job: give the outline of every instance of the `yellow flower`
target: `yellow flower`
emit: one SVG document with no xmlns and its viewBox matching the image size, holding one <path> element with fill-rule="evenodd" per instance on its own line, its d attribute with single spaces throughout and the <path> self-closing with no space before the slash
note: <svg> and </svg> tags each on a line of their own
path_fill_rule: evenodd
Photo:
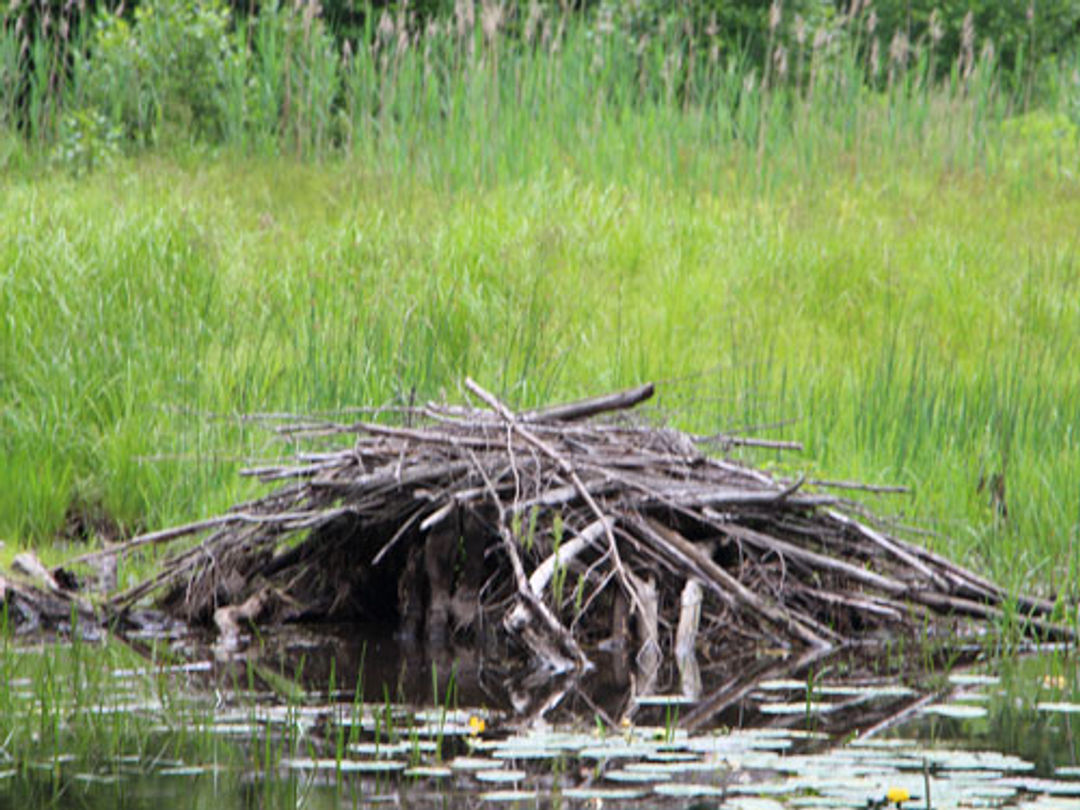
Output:
<svg viewBox="0 0 1080 810">
<path fill-rule="evenodd" d="M 909 791 L 903 788 L 891 787 L 886 794 L 886 801 L 890 803 L 895 803 L 897 807 L 900 807 L 902 802 L 908 801 L 911 797 Z"/>
<path fill-rule="evenodd" d="M 485 731 L 486 727 L 486 724 L 484 719 L 475 715 L 469 717 L 468 723 L 472 736 L 477 736 Z"/>
</svg>

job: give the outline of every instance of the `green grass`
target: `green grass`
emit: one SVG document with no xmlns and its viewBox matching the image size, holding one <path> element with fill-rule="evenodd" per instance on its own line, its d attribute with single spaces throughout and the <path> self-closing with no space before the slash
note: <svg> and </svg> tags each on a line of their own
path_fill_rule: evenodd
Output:
<svg viewBox="0 0 1080 810">
<path fill-rule="evenodd" d="M 49 541 L 71 503 L 98 504 L 129 529 L 194 518 L 224 508 L 248 490 L 235 473 L 240 458 L 275 449 L 266 431 L 233 415 L 269 411 L 305 412 L 458 393 L 468 373 L 522 405 L 605 390 L 647 379 L 662 380 L 661 401 L 683 427 L 717 431 L 793 418 L 783 434 L 806 441 L 807 453 L 784 463 L 819 475 L 911 484 L 916 495 L 882 505 L 951 536 L 929 542 L 1013 584 L 1076 582 L 1060 562 L 1075 559 L 1080 503 L 1076 425 L 1080 424 L 1080 300 L 1075 250 L 1080 204 L 1061 177 L 945 171 L 914 165 L 867 166 L 854 181 L 843 155 L 802 182 L 759 194 L 735 185 L 693 192 L 651 181 L 586 181 L 567 168 L 540 171 L 536 177 L 452 191 L 404 176 L 387 184 L 368 167 L 347 161 L 316 165 L 226 156 L 190 162 L 147 156 L 74 183 L 61 174 L 11 178 L 0 206 L 3 410 L 0 533 L 12 544 Z M 1008 521 L 999 520 L 979 482 L 997 471 L 1006 474 Z"/>
<path fill-rule="evenodd" d="M 1042 110 L 1020 116 L 989 62 L 968 81 L 929 82 L 926 57 L 873 92 L 852 56 L 823 56 L 814 91 L 802 81 L 761 93 L 750 65 L 699 60 L 673 80 L 666 56 L 687 58 L 678 33 L 653 39 L 641 55 L 573 18 L 556 52 L 504 39 L 491 46 L 442 34 L 394 57 L 361 49 L 340 75 L 316 53 L 305 77 L 344 88 L 338 96 L 304 85 L 310 119 L 247 121 L 239 95 L 217 145 L 172 139 L 88 173 L 10 135 L 0 137 L 0 528 L 7 557 L 23 544 L 49 545 L 72 508 L 106 514 L 129 532 L 209 515 L 252 493 L 252 484 L 235 475 L 243 458 L 289 450 L 244 413 L 318 411 L 460 394 L 467 373 L 521 407 L 657 379 L 664 413 L 682 427 L 709 432 L 790 420 L 782 435 L 806 441 L 806 454 L 755 460 L 814 476 L 909 484 L 915 495 L 871 505 L 939 532 L 925 542 L 1013 586 L 1077 590 L 1080 482 L 1080 302 L 1077 260 L 1077 93 L 1070 63 L 1045 73 Z M 1009 517 L 1000 517 L 984 484 L 1003 474 Z M 268 87 L 276 71 L 268 49 L 252 75 Z"/>
</svg>

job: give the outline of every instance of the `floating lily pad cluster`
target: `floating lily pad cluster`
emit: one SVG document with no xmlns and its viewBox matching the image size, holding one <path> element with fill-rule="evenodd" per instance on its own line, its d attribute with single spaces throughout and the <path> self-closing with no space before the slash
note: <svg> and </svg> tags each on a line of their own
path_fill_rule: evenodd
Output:
<svg viewBox="0 0 1080 810">
<path fill-rule="evenodd" d="M 417 708 L 386 703 L 330 702 L 269 703 L 267 694 L 229 693 L 215 696 L 225 704 L 214 709 L 198 691 L 147 700 L 143 688 L 152 671 L 116 670 L 113 702 L 82 705 L 70 695 L 58 709 L 64 726 L 74 728 L 88 721 L 122 724 L 139 717 L 140 735 L 151 741 L 180 733 L 200 738 L 204 743 L 185 758 L 130 754 L 89 766 L 85 758 L 66 753 L 0 768 L 0 805 L 16 783 L 45 778 L 86 791 L 132 791 L 132 784 L 190 784 L 193 790 L 213 791 L 232 780 L 288 784 L 331 795 L 345 791 L 361 805 L 391 803 L 414 808 L 512 804 L 522 808 L 622 806 L 684 808 L 690 805 L 757 810 L 805 808 L 925 807 L 928 795 L 934 808 L 1017 807 L 1031 810 L 1076 809 L 1080 799 L 1080 769 L 1066 764 L 1048 772 L 1013 754 L 927 743 L 912 737 L 925 724 L 943 724 L 968 734 L 985 720 L 985 708 L 998 699 L 1014 701 L 993 676 L 960 674 L 949 677 L 940 697 L 897 684 L 833 680 L 764 679 L 749 692 L 745 716 L 790 723 L 790 727 L 687 730 L 676 725 L 623 724 L 616 726 L 521 724 L 511 714 L 449 707 Z M 1074 706 L 1055 682 L 1055 689 L 1026 703 L 1032 717 L 1068 722 Z M 830 718 L 859 705 L 876 725 L 844 741 L 823 730 Z M 8 684 L 11 700 L 25 702 L 28 718 L 40 711 L 34 683 L 16 677 Z M 637 700 L 645 708 L 687 707 L 682 696 L 644 695 Z M 199 664 L 159 668 L 179 678 L 204 678 L 208 667 Z M 175 715 L 189 700 L 200 709 L 184 720 Z M 984 714 L 948 711 L 949 707 L 981 708 Z M 878 706 L 889 706 L 885 721 L 873 712 Z M 223 750 L 248 751 L 240 756 L 221 757 Z M 803 712 L 789 711 L 802 697 Z"/>
</svg>

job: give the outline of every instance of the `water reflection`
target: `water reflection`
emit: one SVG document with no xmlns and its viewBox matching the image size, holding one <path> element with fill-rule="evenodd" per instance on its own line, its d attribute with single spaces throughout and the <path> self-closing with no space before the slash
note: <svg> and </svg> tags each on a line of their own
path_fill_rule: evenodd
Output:
<svg viewBox="0 0 1080 810">
<path fill-rule="evenodd" d="M 506 802 L 521 807 L 661 806 L 666 807 L 866 807 L 894 788 L 915 797 L 905 807 L 935 806 L 1078 807 L 1070 796 L 1080 795 L 1080 752 L 1073 726 L 1080 714 L 1076 658 L 1056 649 L 963 672 L 947 671 L 934 651 L 850 650 L 838 655 L 783 658 L 765 649 L 699 665 L 701 700 L 684 695 L 685 669 L 611 654 L 589 677 L 553 679 L 518 669 L 515 656 L 451 647 L 431 649 L 343 626 L 311 632 L 296 627 L 262 637 L 242 652 L 221 655 L 197 636 L 181 639 L 169 664 L 111 667 L 99 692 L 46 691 L 18 662 L 46 651 L 15 655 L 8 660 L 4 719 L 39 732 L 47 718 L 76 753 L 44 747 L 31 760 L 0 746 L 0 807 L 351 807 L 390 803 L 408 807 L 472 807 Z M 969 665 L 981 652 L 971 647 L 958 660 Z M 63 674 L 62 684 L 82 683 Z"/>
<path fill-rule="evenodd" d="M 926 714 L 915 718 L 897 729 L 895 733 L 933 744 L 1007 752 L 1031 762 L 1037 775 L 1051 778 L 1061 770 L 1080 766 L 1080 671 L 1075 653 L 1049 647 L 1038 654 L 1005 659 L 986 669 L 984 678 L 971 680 L 952 679 L 957 691 L 950 697 L 953 704 L 982 708 L 982 716 L 965 718 Z"/>
<path fill-rule="evenodd" d="M 926 672 L 912 668 L 905 657 L 883 649 L 851 649 L 837 653 L 784 657 L 769 649 L 752 649 L 694 667 L 695 691 L 701 690 L 699 699 L 685 697 L 686 663 L 659 660 L 643 661 L 617 650 L 590 653 L 600 664 L 584 676 L 552 677 L 549 673 L 522 670 L 518 656 L 449 645 L 433 647 L 344 626 L 310 630 L 293 626 L 263 637 L 240 653 L 217 654 L 207 682 L 220 692 L 235 684 L 258 684 L 269 692 L 283 681 L 294 682 L 305 692 L 334 693 L 334 699 L 392 703 L 414 706 L 474 706 L 495 712 L 506 729 L 524 729 L 542 721 L 555 723 L 596 722 L 613 729 L 629 724 L 675 725 L 692 730 L 753 727 L 793 728 L 808 724 L 833 739 L 885 728 L 919 705 L 926 688 Z M 190 660 L 215 656 L 214 649 L 190 638 L 184 653 Z M 902 681 L 911 681 L 916 687 L 899 686 Z M 933 661 L 932 652 L 919 660 Z"/>
</svg>

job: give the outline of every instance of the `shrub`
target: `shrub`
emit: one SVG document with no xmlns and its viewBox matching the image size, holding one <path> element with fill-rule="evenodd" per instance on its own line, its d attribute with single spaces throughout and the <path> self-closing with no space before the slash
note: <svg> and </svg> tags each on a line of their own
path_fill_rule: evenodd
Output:
<svg viewBox="0 0 1080 810">
<path fill-rule="evenodd" d="M 234 73 L 244 71 L 244 52 L 232 30 L 230 10 L 219 0 L 152 0 L 137 7 L 132 24 L 112 12 L 99 14 L 89 55 L 83 65 L 87 105 L 101 110 L 129 136 L 148 141 L 156 140 L 164 130 L 214 140 L 220 139 L 226 127 L 225 117 L 229 110 L 227 91 Z"/>
<path fill-rule="evenodd" d="M 111 125 L 103 114 L 93 109 L 83 109 L 65 114 L 61 122 L 59 139 L 54 152 L 54 159 L 67 168 L 77 177 L 91 172 L 100 167 L 108 164 L 119 152 L 120 131 L 115 125 Z"/>
</svg>

